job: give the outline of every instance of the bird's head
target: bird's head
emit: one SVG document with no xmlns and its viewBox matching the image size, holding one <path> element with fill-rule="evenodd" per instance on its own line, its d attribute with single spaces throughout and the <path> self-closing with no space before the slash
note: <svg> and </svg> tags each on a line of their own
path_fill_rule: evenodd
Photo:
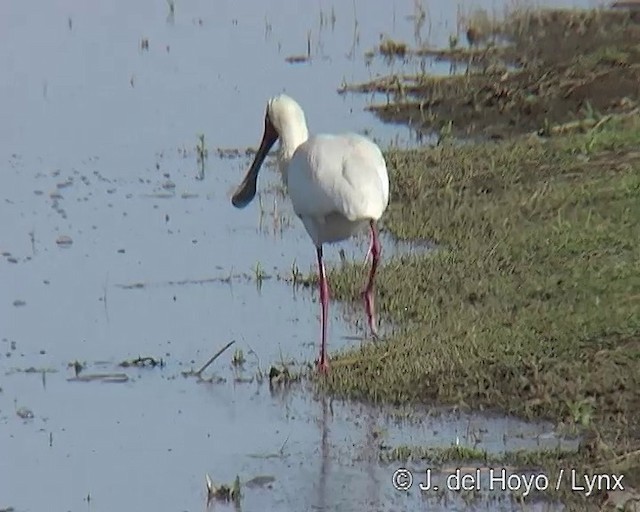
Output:
<svg viewBox="0 0 640 512">
<path fill-rule="evenodd" d="M 286 137 L 289 132 L 293 130 L 298 130 L 300 126 L 306 126 L 306 121 L 304 113 L 299 104 L 293 99 L 285 94 L 281 94 L 268 100 L 265 117 L 265 128 L 268 121 L 279 137 Z"/>
<path fill-rule="evenodd" d="M 299 104 L 289 96 L 282 94 L 268 99 L 264 122 L 264 131 L 260 145 L 251 166 L 242 182 L 232 197 L 232 204 L 238 208 L 244 208 L 252 201 L 256 193 L 257 179 L 260 168 L 269 151 L 278 139 L 285 140 L 293 140 L 298 139 L 297 133 L 300 133 L 302 126 L 306 139 L 306 123 L 304 113 Z"/>
</svg>

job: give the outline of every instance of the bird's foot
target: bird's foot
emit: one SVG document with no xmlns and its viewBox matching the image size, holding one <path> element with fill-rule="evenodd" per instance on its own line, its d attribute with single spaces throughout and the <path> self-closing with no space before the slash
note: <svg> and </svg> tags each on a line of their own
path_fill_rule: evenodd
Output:
<svg viewBox="0 0 640 512">
<path fill-rule="evenodd" d="M 321 358 L 317 363 L 317 370 L 320 374 L 325 375 L 327 374 L 329 370 L 329 366 L 328 361 L 326 358 Z"/>
<path fill-rule="evenodd" d="M 365 290 L 360 292 L 365 304 L 365 309 L 367 317 L 367 321 L 372 338 L 377 341 L 379 337 L 377 329 L 377 320 L 374 311 L 373 298 L 370 291 Z"/>
</svg>

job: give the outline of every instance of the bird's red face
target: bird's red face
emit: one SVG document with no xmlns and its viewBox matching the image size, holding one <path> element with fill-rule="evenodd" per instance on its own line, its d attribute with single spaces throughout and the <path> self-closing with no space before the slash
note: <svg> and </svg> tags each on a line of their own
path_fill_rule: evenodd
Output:
<svg viewBox="0 0 640 512">
<path fill-rule="evenodd" d="M 232 197 L 232 204 L 238 208 L 243 208 L 249 204 L 254 198 L 256 193 L 258 173 L 263 162 L 271 148 L 279 137 L 278 133 L 270 119 L 268 107 L 265 116 L 264 130 L 260 146 L 250 167 L 244 179 Z"/>
</svg>

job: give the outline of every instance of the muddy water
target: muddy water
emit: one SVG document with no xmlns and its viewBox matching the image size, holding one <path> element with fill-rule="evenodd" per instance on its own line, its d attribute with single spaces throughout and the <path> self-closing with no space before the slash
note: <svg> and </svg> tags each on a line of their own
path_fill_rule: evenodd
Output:
<svg viewBox="0 0 640 512">
<path fill-rule="evenodd" d="M 342 81 L 363 81 L 400 65 L 376 60 L 366 65 L 362 56 L 385 33 L 397 39 L 445 44 L 456 25 L 456 4 L 424 3 L 429 19 L 419 25 L 414 1 L 335 3 L 319 2 L 304 10 L 291 0 L 263 2 L 176 2 L 173 14 L 166 1 L 88 3 L 60 0 L 35 4 L 9 0 L 0 6 L 0 330 L 0 506 L 21 510 L 200 510 L 206 507 L 205 473 L 218 483 L 231 483 L 237 474 L 243 485 L 242 510 L 336 510 L 466 506 L 454 493 L 446 500 L 396 492 L 390 484 L 394 465 L 378 464 L 379 444 L 390 445 L 475 446 L 492 451 L 573 443 L 557 437 L 549 425 L 530 425 L 506 418 L 464 416 L 447 412 L 414 413 L 410 423 L 385 410 L 329 401 L 301 387 L 272 393 L 260 374 L 281 360 L 310 361 L 317 355 L 318 319 L 315 293 L 295 289 L 285 281 L 294 265 L 305 272 L 315 264 L 312 246 L 277 189 L 277 176 L 269 170 L 261 180 L 261 202 L 239 212 L 231 207 L 229 197 L 248 163 L 247 158 L 218 158 L 216 149 L 257 145 L 266 97 L 284 89 L 303 104 L 313 131 L 352 130 L 369 133 L 386 145 L 415 143 L 409 129 L 380 125 L 363 108 L 372 98 L 335 94 Z M 362 334 L 360 318 L 347 317 L 334 306 L 330 328 L 331 348 L 353 345 Z M 206 372 L 215 382 L 203 383 L 182 376 L 233 338 L 237 343 Z M 125 369 L 117 364 L 140 355 L 163 359 L 163 368 Z M 115 382 L 74 380 L 73 360 L 87 365 L 81 375 L 110 375 Z M 203 133 L 208 152 L 203 179 L 199 179 L 197 135 Z M 510 502 L 481 498 L 475 503 L 481 510 L 510 509 Z M 342 245 L 347 258 L 362 258 L 364 240 Z M 229 362 L 236 346 L 248 359 L 241 370 Z M 291 65 L 285 58 L 308 53 L 311 61 Z M 448 65 L 424 62 L 434 72 L 446 72 Z M 340 260 L 337 248 L 326 251 L 334 263 Z M 484 2 L 485 7 L 502 10 L 499 2 Z"/>
</svg>

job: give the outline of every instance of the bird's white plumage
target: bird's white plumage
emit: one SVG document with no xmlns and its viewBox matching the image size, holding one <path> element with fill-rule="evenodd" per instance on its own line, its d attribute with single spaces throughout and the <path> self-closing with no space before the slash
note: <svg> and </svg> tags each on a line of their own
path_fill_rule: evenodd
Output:
<svg viewBox="0 0 640 512">
<path fill-rule="evenodd" d="M 378 146 L 368 139 L 356 134 L 330 135 L 317 135 L 309 138 L 304 115 L 298 104 L 287 96 L 281 95 L 269 101 L 268 114 L 280 137 L 280 167 L 296 214 L 300 217 L 316 246 L 347 239 L 372 220 L 379 220 L 388 204 L 389 198 L 389 182 L 384 158 Z"/>
<path fill-rule="evenodd" d="M 262 139 L 254 159 L 243 180 L 232 197 L 232 205 L 242 209 L 255 198 L 259 169 L 276 140 L 280 140 L 279 166 L 296 214 L 300 217 L 316 248 L 321 309 L 321 348 L 317 366 L 322 373 L 328 371 L 328 359 L 326 353 L 327 323 L 329 292 L 323 258 L 323 244 L 345 240 L 367 225 L 372 236 L 368 254 L 372 261 L 368 279 L 363 295 L 369 327 L 373 337 L 377 336 L 373 291 L 375 274 L 380 260 L 381 247 L 376 222 L 382 215 L 389 202 L 389 183 L 385 161 L 380 149 L 371 141 L 357 134 L 309 136 L 303 111 L 295 101 L 284 94 L 268 100 Z"/>
</svg>

